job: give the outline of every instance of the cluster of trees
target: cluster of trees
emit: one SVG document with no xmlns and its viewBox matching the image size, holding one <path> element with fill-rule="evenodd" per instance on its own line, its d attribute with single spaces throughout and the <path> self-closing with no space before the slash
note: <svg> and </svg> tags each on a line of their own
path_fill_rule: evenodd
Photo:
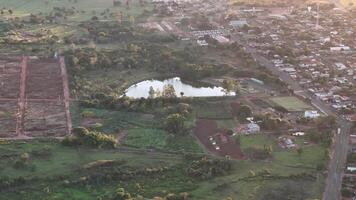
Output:
<svg viewBox="0 0 356 200">
<path fill-rule="evenodd" d="M 264 129 L 267 130 L 282 130 L 289 129 L 290 127 L 290 123 L 286 121 L 279 118 L 274 117 L 269 113 L 268 113 L 264 115 L 258 115 L 254 117 L 256 121 L 260 121 L 259 125 Z"/>
<path fill-rule="evenodd" d="M 252 109 L 247 105 L 242 104 L 238 106 L 232 106 L 232 111 L 233 115 L 237 117 L 240 122 L 246 122 L 246 118 L 249 117 L 251 117 L 252 113 Z"/>
<path fill-rule="evenodd" d="M 249 148 L 245 150 L 245 155 L 251 159 L 258 160 L 263 160 L 271 157 L 273 152 L 273 150 L 272 146 L 266 146 L 265 144 L 264 148 L 254 148 L 256 147 Z"/>
<path fill-rule="evenodd" d="M 214 159 L 205 157 L 201 157 L 203 158 L 193 161 L 187 171 L 190 176 L 198 178 L 206 179 L 221 175 L 227 174 L 231 171 L 232 167 L 232 164 L 230 160 L 226 159 Z"/>
<path fill-rule="evenodd" d="M 187 132 L 185 125 L 185 117 L 182 115 L 178 113 L 174 113 L 176 114 L 171 114 L 166 117 L 166 121 L 165 124 L 166 130 L 170 133 L 174 133 L 172 134 L 179 135 L 186 134 Z"/>
<path fill-rule="evenodd" d="M 110 199 L 117 200 L 142 200 L 147 199 L 140 195 L 135 196 L 137 197 L 132 197 L 132 195 L 123 188 L 121 187 L 120 187 L 116 189 L 114 194 L 112 198 Z M 157 200 L 187 200 L 189 196 L 189 194 L 185 192 L 183 192 L 179 194 L 169 193 L 163 196 L 164 197 L 157 196 L 152 199 Z"/>
<path fill-rule="evenodd" d="M 82 145 L 91 147 L 100 148 L 115 148 L 117 143 L 117 140 L 112 136 L 97 132 L 93 131 L 90 131 L 85 128 L 81 127 L 78 127 L 73 129 L 73 135 L 65 137 L 62 141 L 62 144 L 68 146 L 78 146 Z"/>
<path fill-rule="evenodd" d="M 80 25 L 80 27 L 84 28 L 88 31 L 90 38 L 96 42 L 97 43 L 105 44 L 114 41 L 118 42 L 123 41 L 130 40 L 134 39 L 134 31 L 131 27 L 114 21 L 106 22 L 99 22 L 94 20 L 86 22 L 85 22 Z"/>
<path fill-rule="evenodd" d="M 314 143 L 321 143 L 325 145 L 327 148 L 332 142 L 332 135 L 333 137 L 332 131 L 328 130 L 321 131 L 317 129 L 315 130 L 311 130 L 307 132 L 306 136 L 308 140 Z"/>
<path fill-rule="evenodd" d="M 105 70 L 110 68 L 120 70 L 135 70 L 142 69 L 159 72 L 165 74 L 176 74 L 180 75 L 182 79 L 189 80 L 195 80 L 209 76 L 214 76 L 225 73 L 228 70 L 222 66 L 202 64 L 197 62 L 197 57 L 189 50 L 173 50 L 165 46 L 160 45 L 146 44 L 129 44 L 123 49 L 108 51 L 100 51 L 90 48 L 86 48 L 66 51 L 66 61 L 72 81 L 71 86 L 73 95 L 83 100 L 87 100 L 85 104 L 92 106 L 98 104 L 108 106 L 112 106 L 111 102 L 123 93 L 126 88 L 119 84 L 107 85 L 98 83 L 83 77 L 84 72 L 101 69 Z M 159 95 L 166 98 L 171 98 L 176 96 L 174 89 L 171 85 L 167 85 Z M 150 91 L 150 97 L 158 97 L 157 91 Z"/>
</svg>

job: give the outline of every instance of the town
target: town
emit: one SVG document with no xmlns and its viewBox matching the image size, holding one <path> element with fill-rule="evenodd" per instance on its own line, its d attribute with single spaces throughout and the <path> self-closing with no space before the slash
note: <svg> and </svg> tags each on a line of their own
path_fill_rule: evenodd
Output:
<svg viewBox="0 0 356 200">
<path fill-rule="evenodd" d="M 0 183 L 1 199 L 120 199 L 124 200 L 155 199 L 171 200 L 175 199 L 238 200 L 297 199 L 344 200 L 356 199 L 356 3 L 351 0 L 331 1 L 310 1 L 183 0 L 34 0 L 25 3 L 21 0 L 6 1 L 0 0 L 0 114 Z"/>
</svg>

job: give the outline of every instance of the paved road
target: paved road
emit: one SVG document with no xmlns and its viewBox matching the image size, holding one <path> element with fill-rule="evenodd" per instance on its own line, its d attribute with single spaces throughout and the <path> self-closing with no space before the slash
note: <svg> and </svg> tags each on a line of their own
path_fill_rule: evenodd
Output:
<svg viewBox="0 0 356 200">
<path fill-rule="evenodd" d="M 265 67 L 269 70 L 275 75 L 279 77 L 283 82 L 287 83 L 294 92 L 294 93 L 305 97 L 311 99 L 311 104 L 317 108 L 325 114 L 329 115 L 333 115 L 337 117 L 339 125 L 341 129 L 340 134 L 335 135 L 332 151 L 332 156 L 329 163 L 328 177 L 327 177 L 325 190 L 323 196 L 323 200 L 336 200 L 341 199 L 341 195 L 340 191 L 342 182 L 342 177 L 348 149 L 348 144 L 351 126 L 349 122 L 336 114 L 329 105 L 326 104 L 312 95 L 300 86 L 298 82 L 294 80 L 285 72 L 280 70 L 269 60 L 259 54 L 256 49 L 249 47 L 245 40 L 241 39 L 237 37 L 232 37 L 232 39 L 243 45 L 246 49 L 260 65 Z"/>
<path fill-rule="evenodd" d="M 341 189 L 343 172 L 346 161 L 348 146 L 351 124 L 344 120 L 339 121 L 341 132 L 335 136 L 334 146 L 332 156 L 329 163 L 329 169 L 326 184 L 325 190 L 323 196 L 323 200 L 334 200 L 341 199 L 341 195 L 340 191 Z"/>
</svg>

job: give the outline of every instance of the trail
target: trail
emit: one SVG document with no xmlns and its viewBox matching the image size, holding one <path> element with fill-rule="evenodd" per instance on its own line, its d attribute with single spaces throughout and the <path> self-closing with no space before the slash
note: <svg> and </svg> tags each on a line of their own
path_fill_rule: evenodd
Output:
<svg viewBox="0 0 356 200">
<path fill-rule="evenodd" d="M 72 124 L 70 112 L 70 100 L 69 89 L 67 72 L 65 62 L 65 60 L 63 56 L 61 56 L 59 61 L 60 63 L 61 73 L 63 85 L 63 89 L 64 97 L 63 101 L 64 101 L 66 117 L 67 129 L 67 134 L 71 134 L 72 128 Z"/>
<path fill-rule="evenodd" d="M 17 137 L 23 137 L 24 135 L 24 120 L 25 116 L 26 98 L 26 84 L 27 68 L 28 58 L 24 56 L 22 58 L 21 68 L 20 81 L 20 93 L 18 104 L 17 122 L 16 127 L 16 133 Z"/>
</svg>

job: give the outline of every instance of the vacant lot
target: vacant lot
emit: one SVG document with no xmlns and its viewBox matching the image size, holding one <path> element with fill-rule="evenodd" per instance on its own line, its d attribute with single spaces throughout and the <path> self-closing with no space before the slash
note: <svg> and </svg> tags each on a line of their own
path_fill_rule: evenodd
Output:
<svg viewBox="0 0 356 200">
<path fill-rule="evenodd" d="M 231 108 L 228 102 L 224 101 L 219 101 L 221 102 L 202 102 L 198 104 L 197 103 L 196 110 L 197 108 L 196 115 L 197 113 L 197 118 L 202 119 L 232 119 Z"/>
<path fill-rule="evenodd" d="M 199 140 L 207 150 L 211 153 L 215 155 L 224 156 L 229 156 L 232 158 L 237 159 L 241 159 L 243 156 L 239 146 L 234 140 L 227 135 L 225 130 L 220 130 L 218 129 L 218 125 L 215 121 L 211 120 L 199 120 L 196 122 L 196 126 L 194 130 L 194 133 Z"/>
<path fill-rule="evenodd" d="M 100 198 L 105 199 L 105 195 L 112 192 L 119 187 L 124 187 L 134 196 L 140 194 L 150 198 L 162 194 L 163 190 L 176 193 L 188 192 L 191 200 L 209 200 L 224 199 L 230 196 L 234 199 L 245 200 L 257 199 L 264 200 L 263 196 L 268 195 L 271 190 L 279 192 L 281 187 L 288 191 L 290 195 L 296 195 L 302 199 L 320 199 L 324 178 L 322 171 L 317 171 L 314 166 L 323 161 L 322 157 L 323 152 L 318 148 L 305 148 L 304 153 L 299 157 L 295 151 L 275 152 L 275 161 L 232 161 L 232 169 L 230 173 L 225 175 L 206 179 L 200 179 L 189 176 L 186 172 L 191 163 L 181 155 L 133 150 L 125 150 L 125 152 L 114 150 L 80 148 L 76 149 L 65 147 L 54 141 L 39 141 L 35 140 L 30 142 L 16 142 L 8 143 L 3 141 L 0 145 L 0 177 L 2 181 L 5 174 L 10 181 L 20 177 L 22 181 L 9 188 L 5 187 L 1 188 L 0 200 L 41 199 L 55 199 L 62 200 L 66 199 L 93 200 Z M 87 177 L 102 173 L 110 169 L 120 172 L 159 168 L 167 166 L 169 170 L 162 171 L 161 174 L 136 176 L 128 179 L 103 179 L 84 184 L 78 183 Z M 85 167 L 99 160 L 109 160 L 119 162 L 118 166 L 106 166 L 109 168 L 96 168 L 89 170 Z M 14 168 L 16 162 L 23 153 L 29 153 L 29 158 L 24 168 Z M 292 189 L 286 186 L 291 185 L 303 185 Z M 143 186 L 144 190 L 138 190 L 137 185 Z M 265 176 L 261 175 L 267 171 L 271 175 Z"/>
<path fill-rule="evenodd" d="M 308 109 L 311 109 L 311 106 L 308 105 L 302 101 L 295 97 L 276 97 L 270 99 L 271 101 L 279 106 L 283 107 L 289 111 L 292 112 L 304 111 Z"/>
<path fill-rule="evenodd" d="M 0 138 L 17 137 L 16 133 L 33 137 L 62 136 L 66 134 L 66 122 L 65 109 L 63 99 L 63 80 L 58 60 L 52 59 L 23 59 L 20 57 L 5 57 L 0 60 L 0 85 Z M 26 63 L 23 65 L 20 63 Z"/>
</svg>

